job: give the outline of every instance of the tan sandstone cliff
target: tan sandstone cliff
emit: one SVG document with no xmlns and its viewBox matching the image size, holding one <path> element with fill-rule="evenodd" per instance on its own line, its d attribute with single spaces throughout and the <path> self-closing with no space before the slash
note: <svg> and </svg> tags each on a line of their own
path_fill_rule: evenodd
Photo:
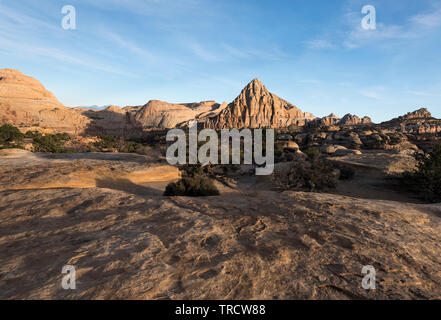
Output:
<svg viewBox="0 0 441 320">
<path fill-rule="evenodd" d="M 214 101 L 208 101 L 197 103 L 175 104 L 165 102 L 157 100 L 153 100 L 136 110 L 135 108 L 134 118 L 136 123 L 141 126 L 147 128 L 163 128 L 167 129 L 176 127 L 178 124 L 195 119 L 202 114 L 209 114 L 221 106 Z"/>
<path fill-rule="evenodd" d="M 11 69 L 0 69 L 0 123 L 7 123 L 15 125 L 23 129 L 43 128 L 61 132 L 67 132 L 73 134 L 81 134 L 90 122 L 89 119 L 62 105 L 52 93 L 46 90 L 40 82 L 33 78 L 22 74 L 20 71 Z"/>
<path fill-rule="evenodd" d="M 308 119 L 314 116 L 309 114 L 305 114 L 295 106 L 288 102 L 269 92 L 265 86 L 258 79 L 254 79 L 244 88 L 238 97 L 216 116 L 207 118 L 203 126 L 217 129 L 230 128 L 263 128 L 267 127 L 274 128 L 286 127 L 290 125 L 303 125 Z"/>
</svg>

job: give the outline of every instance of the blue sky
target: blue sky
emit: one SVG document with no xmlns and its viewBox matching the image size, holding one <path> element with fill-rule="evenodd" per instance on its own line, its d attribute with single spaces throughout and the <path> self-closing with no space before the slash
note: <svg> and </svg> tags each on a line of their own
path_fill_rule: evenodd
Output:
<svg viewBox="0 0 441 320">
<path fill-rule="evenodd" d="M 257 77 L 274 93 L 296 105 L 303 110 L 322 116 L 333 112 L 341 116 L 349 112 L 372 117 L 374 121 L 382 121 L 421 107 L 428 107 L 434 116 L 441 118 L 441 2 L 429 0 L 347 0 L 343 1 L 293 0 L 88 0 L 0 0 L 0 68 L 14 68 L 38 79 L 67 106 L 92 105 L 142 105 L 152 98 L 175 103 L 209 100 L 232 101 L 249 81 Z M 375 5 L 377 17 L 377 30 L 363 30 L 361 26 L 363 5 Z M 72 4 L 76 8 L 77 30 L 63 30 L 61 7 Z"/>
</svg>

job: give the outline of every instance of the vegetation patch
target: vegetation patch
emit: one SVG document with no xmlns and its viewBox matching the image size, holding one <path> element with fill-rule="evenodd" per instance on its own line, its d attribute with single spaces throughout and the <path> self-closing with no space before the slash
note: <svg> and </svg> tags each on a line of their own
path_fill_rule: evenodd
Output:
<svg viewBox="0 0 441 320">
<path fill-rule="evenodd" d="M 435 202 L 441 201 L 441 143 L 434 146 L 433 151 L 425 152 L 415 153 L 415 158 L 417 163 L 415 171 L 405 173 L 403 177 L 405 184 L 418 193 L 423 199 Z"/>
<path fill-rule="evenodd" d="M 164 193 L 165 196 L 186 196 L 195 197 L 212 196 L 216 196 L 220 194 L 217 188 L 213 182 L 210 178 L 204 175 L 203 170 L 200 166 L 187 166 L 184 170 L 184 175 L 182 179 L 175 183 L 168 184 Z"/>
<path fill-rule="evenodd" d="M 0 126 L 0 149 L 11 148 L 21 148 L 20 144 L 23 140 L 24 136 L 17 127 L 13 126 L 9 124 L 5 124 Z"/>
<path fill-rule="evenodd" d="M 70 140 L 70 136 L 66 133 L 48 134 L 43 135 L 36 132 L 33 138 L 33 152 L 50 153 L 68 153 L 76 151 L 72 148 L 65 147 L 65 143 Z"/>
<path fill-rule="evenodd" d="M 299 157 L 295 160 L 287 164 L 286 162 L 287 168 L 274 173 L 273 180 L 280 189 L 285 190 L 312 191 L 320 191 L 332 188 L 334 188 L 340 176 L 340 171 L 335 168 L 332 163 L 322 156 L 313 152 L 307 158 Z"/>
</svg>

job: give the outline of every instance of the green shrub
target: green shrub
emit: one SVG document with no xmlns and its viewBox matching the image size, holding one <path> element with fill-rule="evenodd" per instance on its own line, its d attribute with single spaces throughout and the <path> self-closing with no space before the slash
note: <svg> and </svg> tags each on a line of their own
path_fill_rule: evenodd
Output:
<svg viewBox="0 0 441 320">
<path fill-rule="evenodd" d="M 196 177 L 185 177 L 175 183 L 170 183 L 166 188 L 164 195 L 167 196 L 189 196 L 193 197 L 204 196 L 212 196 L 219 195 L 219 192 L 212 180 L 206 177 L 198 176 Z"/>
<path fill-rule="evenodd" d="M 64 143 L 71 137 L 65 133 L 63 134 L 54 134 L 56 135 L 48 134 L 44 135 L 38 134 L 33 138 L 33 146 L 34 152 L 50 153 L 64 153 L 73 152 L 73 150 L 64 146 Z"/>
<path fill-rule="evenodd" d="M 5 124 L 1 126 L 0 127 L 0 143 L 4 143 L 19 142 L 24 138 L 24 136 L 17 127 L 13 126 L 9 124 Z"/>
<path fill-rule="evenodd" d="M 417 163 L 415 172 L 407 172 L 404 176 L 408 183 L 413 184 L 413 189 L 419 192 L 426 200 L 437 201 L 441 201 L 441 144 L 437 144 L 431 152 L 416 153 L 415 158 Z"/>
<path fill-rule="evenodd" d="M 144 147 L 140 144 L 135 142 L 130 141 L 126 141 L 120 149 L 121 152 L 130 153 L 136 153 L 142 149 L 140 148 Z"/>
<path fill-rule="evenodd" d="M 32 139 L 38 136 L 42 136 L 41 135 L 38 131 L 32 131 L 28 130 L 25 134 L 24 137 L 27 138 L 32 138 Z"/>
<path fill-rule="evenodd" d="M 101 140 L 100 147 L 107 148 L 117 148 L 118 146 L 118 142 L 116 138 L 112 136 L 106 135 L 104 135 L 100 137 Z"/>
<path fill-rule="evenodd" d="M 336 171 L 331 162 L 320 156 L 314 156 L 314 158 L 305 159 L 300 157 L 294 161 L 290 163 L 288 168 L 274 173 L 273 180 L 281 189 L 286 190 L 313 191 L 319 191 L 334 188 L 339 177 L 338 171 Z"/>
<path fill-rule="evenodd" d="M 202 166 L 198 165 L 185 165 L 181 167 L 181 170 L 184 171 L 184 176 L 195 177 L 204 175 L 204 169 Z"/>
<path fill-rule="evenodd" d="M 220 195 L 218 190 L 211 179 L 203 175 L 201 166 L 188 166 L 185 168 L 184 177 L 176 183 L 172 183 L 168 184 L 164 193 L 165 196 L 189 196 L 193 197 L 204 196 L 211 196 Z"/>
</svg>

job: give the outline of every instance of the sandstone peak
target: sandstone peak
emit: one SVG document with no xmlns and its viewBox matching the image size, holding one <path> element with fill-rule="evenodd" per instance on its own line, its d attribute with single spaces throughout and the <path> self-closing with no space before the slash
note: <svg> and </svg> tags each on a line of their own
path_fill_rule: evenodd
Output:
<svg viewBox="0 0 441 320">
<path fill-rule="evenodd" d="M 262 87 L 264 86 L 261 81 L 257 78 L 255 78 L 246 86 L 258 86 Z"/>
<path fill-rule="evenodd" d="M 255 78 L 243 89 L 238 97 L 217 115 L 206 119 L 204 126 L 217 129 L 232 128 L 275 128 L 286 127 L 290 125 L 304 125 L 307 120 L 305 115 L 302 111 L 292 104 L 269 92 L 259 79 Z M 307 114 L 309 119 L 314 115 Z"/>
<path fill-rule="evenodd" d="M 241 94 L 256 95 L 270 94 L 269 93 L 267 89 L 262 83 L 259 79 L 255 78 L 250 82 L 248 83 L 242 91 Z"/>
</svg>

